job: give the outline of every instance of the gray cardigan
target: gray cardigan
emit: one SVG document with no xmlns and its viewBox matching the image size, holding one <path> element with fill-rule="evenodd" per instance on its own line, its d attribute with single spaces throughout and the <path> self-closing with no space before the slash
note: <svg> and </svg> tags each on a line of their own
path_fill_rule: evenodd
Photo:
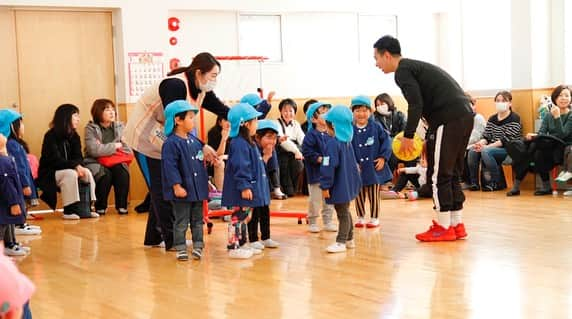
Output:
<svg viewBox="0 0 572 319">
<path fill-rule="evenodd" d="M 84 135 L 85 155 L 84 164 L 92 173 L 95 179 L 98 179 L 103 173 L 102 167 L 97 160 L 98 157 L 111 155 L 116 152 L 115 143 L 121 142 L 123 145 L 123 151 L 128 152 L 132 152 L 130 148 L 126 144 L 121 141 L 124 125 L 119 122 L 114 122 L 112 125 L 114 129 L 114 140 L 110 143 L 102 144 L 102 131 L 100 126 L 91 121 L 86 126 Z M 127 169 L 126 165 L 123 166 Z"/>
</svg>

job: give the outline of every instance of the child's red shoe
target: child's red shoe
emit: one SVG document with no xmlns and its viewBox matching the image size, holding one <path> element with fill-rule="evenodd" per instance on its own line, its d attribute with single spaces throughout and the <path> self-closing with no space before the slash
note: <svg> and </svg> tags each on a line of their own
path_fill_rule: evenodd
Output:
<svg viewBox="0 0 572 319">
<path fill-rule="evenodd" d="M 451 226 L 447 229 L 446 229 L 433 220 L 433 225 L 429 229 L 429 230 L 423 233 L 418 234 L 414 237 L 420 241 L 426 242 L 443 241 L 453 241 L 457 239 L 454 228 Z"/>
<path fill-rule="evenodd" d="M 463 239 L 467 237 L 467 234 L 463 223 L 458 223 L 454 228 L 456 236 L 456 239 Z"/>
<path fill-rule="evenodd" d="M 358 217 L 357 221 L 354 226 L 357 228 L 363 228 L 365 226 L 365 222 L 364 218 L 362 218 Z"/>
</svg>

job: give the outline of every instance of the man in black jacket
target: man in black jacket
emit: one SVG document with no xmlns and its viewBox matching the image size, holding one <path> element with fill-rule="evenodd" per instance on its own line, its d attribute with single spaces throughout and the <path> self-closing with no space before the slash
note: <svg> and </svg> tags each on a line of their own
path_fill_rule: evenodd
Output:
<svg viewBox="0 0 572 319">
<path fill-rule="evenodd" d="M 408 108 L 407 123 L 401 145 L 400 152 L 407 154 L 413 152 L 413 137 L 419 121 L 422 117 L 428 122 L 429 126 L 426 138 L 428 168 L 427 179 L 432 184 L 434 201 L 437 218 L 427 232 L 415 235 L 419 241 L 450 241 L 467 237 L 462 218 L 462 209 L 465 198 L 459 182 L 459 177 L 462 173 L 464 153 L 473 125 L 473 113 L 469 102 L 459 84 L 447 73 L 437 66 L 424 62 L 401 57 L 401 49 L 399 41 L 391 36 L 384 36 L 374 43 L 374 54 L 377 65 L 385 74 L 395 72 L 395 79 L 409 105 Z"/>
</svg>

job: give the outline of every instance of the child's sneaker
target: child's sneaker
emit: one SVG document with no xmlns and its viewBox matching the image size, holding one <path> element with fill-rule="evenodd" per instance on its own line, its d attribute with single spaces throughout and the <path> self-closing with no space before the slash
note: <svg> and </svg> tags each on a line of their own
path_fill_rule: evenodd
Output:
<svg viewBox="0 0 572 319">
<path fill-rule="evenodd" d="M 95 211 L 97 212 L 96 213 L 101 216 L 106 214 L 106 210 L 104 209 L 99 209 Z"/>
<path fill-rule="evenodd" d="M 374 228 L 379 227 L 379 223 L 380 224 L 378 219 L 376 218 L 372 218 L 366 225 L 367 228 Z"/>
<path fill-rule="evenodd" d="M 280 188 L 275 188 L 271 195 L 272 195 L 272 199 L 280 200 L 284 200 L 287 199 L 287 195 L 282 192 Z"/>
<path fill-rule="evenodd" d="M 309 232 L 314 233 L 319 233 L 320 231 L 320 227 L 316 224 L 310 224 L 308 230 Z"/>
<path fill-rule="evenodd" d="M 248 245 L 250 245 L 250 248 L 259 249 L 257 250 L 262 250 L 266 247 L 265 246 L 262 242 L 258 241 L 254 242 L 252 242 Z"/>
<path fill-rule="evenodd" d="M 79 220 L 80 218 L 80 216 L 79 215 L 74 213 L 75 214 L 64 214 L 62 217 L 63 219 L 68 220 Z"/>
<path fill-rule="evenodd" d="M 36 229 L 41 230 L 41 227 L 37 225 L 27 224 L 25 224 L 23 225 L 32 229 Z"/>
<path fill-rule="evenodd" d="M 22 225 L 20 226 L 16 226 L 15 229 L 15 234 L 18 235 L 39 235 L 43 232 L 41 230 L 37 228 L 33 228 L 27 225 Z"/>
<path fill-rule="evenodd" d="M 463 239 L 467 237 L 467 234 L 463 223 L 460 223 L 455 226 L 454 227 L 455 232 L 456 236 L 456 239 Z"/>
<path fill-rule="evenodd" d="M 198 260 L 200 260 L 202 257 L 202 248 L 193 248 L 192 253 L 192 255 L 193 259 Z"/>
<path fill-rule="evenodd" d="M 349 249 L 354 249 L 355 247 L 355 240 L 353 239 L 351 240 L 346 241 L 346 248 Z"/>
<path fill-rule="evenodd" d="M 446 229 L 433 220 L 433 224 L 428 231 L 416 235 L 416 239 L 420 241 L 426 242 L 443 241 L 453 241 L 457 239 L 454 228 L 450 226 L 448 229 Z"/>
<path fill-rule="evenodd" d="M 264 246 L 264 247 L 271 248 L 277 248 L 281 245 L 279 243 L 269 238 L 269 239 L 264 240 L 262 243 Z"/>
<path fill-rule="evenodd" d="M 118 214 L 120 215 L 124 215 L 128 214 L 128 210 L 125 208 L 119 208 L 118 210 Z"/>
<path fill-rule="evenodd" d="M 332 223 L 328 223 L 324 225 L 324 230 L 330 232 L 337 232 L 338 230 L 338 226 L 336 224 Z"/>
<path fill-rule="evenodd" d="M 15 245 L 28 254 L 31 253 L 31 248 L 26 246 L 24 246 L 20 243 L 16 243 Z"/>
<path fill-rule="evenodd" d="M 11 247 L 5 247 L 4 250 L 4 254 L 8 256 L 26 256 L 27 254 L 27 252 L 19 246 L 18 245 L 14 245 Z"/>
<path fill-rule="evenodd" d="M 99 218 L 100 216 L 99 214 L 95 212 L 91 212 L 90 215 L 91 218 Z"/>
<path fill-rule="evenodd" d="M 186 250 L 180 250 L 179 252 L 178 250 L 176 254 L 177 260 L 183 261 L 187 261 L 189 258 L 188 254 Z"/>
<path fill-rule="evenodd" d="M 144 245 L 145 247 L 152 248 L 165 248 L 165 243 L 166 242 L 162 241 L 158 244 L 152 245 Z"/>
<path fill-rule="evenodd" d="M 229 250 L 229 257 L 235 259 L 247 259 L 251 257 L 252 257 L 253 253 L 250 249 L 246 249 L 240 248 L 238 249 L 233 249 Z"/>
<path fill-rule="evenodd" d="M 357 228 L 363 228 L 365 225 L 365 221 L 363 217 L 358 217 L 357 221 L 354 226 Z"/>
<path fill-rule="evenodd" d="M 326 251 L 329 253 L 334 253 L 345 252 L 346 250 L 346 244 L 335 242 L 326 248 Z"/>
</svg>

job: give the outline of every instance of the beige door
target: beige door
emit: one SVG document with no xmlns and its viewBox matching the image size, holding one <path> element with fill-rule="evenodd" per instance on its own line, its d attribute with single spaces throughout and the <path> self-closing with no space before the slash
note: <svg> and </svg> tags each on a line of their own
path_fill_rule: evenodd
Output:
<svg viewBox="0 0 572 319">
<path fill-rule="evenodd" d="M 92 102 L 98 98 L 108 98 L 115 101 L 114 69 L 111 12 L 27 11 L 16 10 L 15 16 L 17 51 L 19 69 L 20 109 L 24 115 L 26 127 L 25 139 L 29 144 L 32 152 L 39 155 L 43 136 L 47 130 L 56 108 L 61 104 L 70 103 L 79 107 L 82 121 L 78 131 L 82 137 L 85 126 L 91 117 L 90 110 Z"/>
<path fill-rule="evenodd" d="M 14 107 L 18 111 L 19 99 L 18 76 L 18 64 L 16 50 L 16 41 L 15 26 L 14 11 L 0 8 L 0 39 L 1 43 L 0 56 L 0 68 L 1 72 L 0 87 L 0 108 Z"/>
</svg>

